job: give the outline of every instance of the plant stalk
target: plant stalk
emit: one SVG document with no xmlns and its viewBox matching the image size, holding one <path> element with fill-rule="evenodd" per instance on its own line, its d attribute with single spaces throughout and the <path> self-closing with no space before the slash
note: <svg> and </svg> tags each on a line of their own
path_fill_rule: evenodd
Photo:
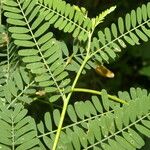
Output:
<svg viewBox="0 0 150 150">
<path fill-rule="evenodd" d="M 89 59 L 89 54 L 91 42 L 92 33 L 89 33 L 88 44 L 86 51 L 87 49 L 87 53 L 83 62 L 82 65 L 81 65 L 79 70 L 76 76 L 71 88 L 71 92 L 69 93 L 67 97 L 64 101 L 63 109 L 61 115 L 61 116 L 58 127 L 56 135 L 53 146 L 52 150 L 56 150 L 60 135 L 63 123 L 67 109 L 68 104 L 70 99 L 72 95 L 72 92 L 74 89 L 81 74 L 84 67 Z"/>
<path fill-rule="evenodd" d="M 90 93 L 98 95 L 102 95 L 102 92 L 94 90 L 81 88 L 75 88 L 71 91 L 74 92 L 81 92 Z M 128 104 L 126 101 L 119 98 L 115 96 L 108 94 L 108 98 L 112 99 L 114 101 L 124 104 Z"/>
</svg>

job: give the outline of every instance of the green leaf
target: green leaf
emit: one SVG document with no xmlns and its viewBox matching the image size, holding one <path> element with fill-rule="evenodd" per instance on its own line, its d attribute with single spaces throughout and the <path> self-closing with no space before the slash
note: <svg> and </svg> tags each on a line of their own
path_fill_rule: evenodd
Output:
<svg viewBox="0 0 150 150">
<path fill-rule="evenodd" d="M 23 27 L 10 27 L 9 30 L 11 33 L 18 33 L 19 34 L 24 33 L 28 33 L 29 31 L 27 28 Z"/>
<path fill-rule="evenodd" d="M 62 23 L 64 19 L 62 18 L 58 19 L 57 21 L 54 25 L 55 28 L 58 28 Z"/>
<path fill-rule="evenodd" d="M 33 37 L 27 34 L 12 34 L 12 36 L 14 39 L 25 40 L 31 40 L 32 38 Z"/>
<path fill-rule="evenodd" d="M 38 131 L 41 133 L 44 133 L 44 125 L 42 121 L 41 122 L 37 124 Z"/>
<path fill-rule="evenodd" d="M 78 117 L 83 120 L 84 118 L 84 114 L 85 116 L 84 111 L 82 105 L 83 107 L 83 102 L 76 102 L 74 105 L 74 107 Z"/>
<path fill-rule="evenodd" d="M 54 122 L 56 126 L 58 126 L 60 119 L 60 111 L 57 109 L 56 108 L 53 112 Z"/>
<path fill-rule="evenodd" d="M 136 17 L 137 19 L 136 14 L 135 10 L 132 10 L 131 13 L 131 23 L 133 27 L 136 27 Z"/>
<path fill-rule="evenodd" d="M 42 25 L 40 27 L 34 34 L 35 37 L 39 37 L 40 36 L 44 33 L 46 33 L 44 32 L 48 30 L 46 29 L 48 29 L 50 25 L 49 22 L 47 22 Z M 43 38 L 44 38 L 44 37 L 43 36 Z"/>
<path fill-rule="evenodd" d="M 52 38 L 53 34 L 53 33 L 50 32 L 44 35 L 38 40 L 38 44 L 40 45 L 43 44 Z"/>
<path fill-rule="evenodd" d="M 23 61 L 27 63 L 32 62 L 36 62 L 41 60 L 42 58 L 38 56 L 27 56 L 29 57 L 25 57 L 24 56 Z"/>
<path fill-rule="evenodd" d="M 139 42 L 139 38 L 132 32 L 129 33 L 131 38 L 134 42 L 135 43 L 138 45 L 141 44 Z"/>
<path fill-rule="evenodd" d="M 57 101 L 60 97 L 60 95 L 54 95 L 50 97 L 49 101 L 52 102 L 53 102 Z"/>
<path fill-rule="evenodd" d="M 131 135 L 133 139 L 140 145 L 142 146 L 138 148 L 140 148 L 145 144 L 144 140 L 140 137 L 138 133 L 136 133 L 133 129 L 129 128 L 128 131 L 129 129 L 130 137 Z"/>
<path fill-rule="evenodd" d="M 106 41 L 105 36 L 102 31 L 100 31 L 98 32 L 98 36 L 99 38 L 101 43 L 104 45 L 106 44 Z"/>
<path fill-rule="evenodd" d="M 66 72 L 62 72 L 61 74 L 56 77 L 56 81 L 60 81 L 67 77 L 68 75 L 68 73 Z"/>
<path fill-rule="evenodd" d="M 47 74 L 42 74 L 42 75 L 35 77 L 36 82 L 46 81 L 50 79 L 50 76 Z M 37 63 L 37 65 L 38 65 L 38 64 Z"/>
<path fill-rule="evenodd" d="M 4 95 L 6 99 L 10 104 L 11 101 L 11 94 L 9 90 L 8 85 L 4 85 Z"/>
<path fill-rule="evenodd" d="M 0 137 L 0 142 L 5 145 L 11 145 L 11 140 L 3 136 Z"/>
<path fill-rule="evenodd" d="M 87 110 L 89 110 L 90 114 L 95 115 L 97 115 L 97 113 L 93 105 L 90 101 L 87 100 L 85 103 L 86 106 L 87 104 Z"/>
<path fill-rule="evenodd" d="M 32 31 L 33 30 L 37 28 L 42 22 L 44 20 L 44 16 L 40 15 L 38 18 L 36 18 L 31 26 Z"/>
<path fill-rule="evenodd" d="M 28 111 L 26 109 L 22 109 L 24 110 L 20 111 L 20 113 L 15 117 L 14 122 L 15 123 L 16 123 L 22 120 L 26 115 Z"/>
<path fill-rule="evenodd" d="M 23 19 L 23 16 L 20 14 L 9 12 L 5 12 L 4 15 L 9 18 L 18 19 Z"/>
<path fill-rule="evenodd" d="M 113 150 L 119 149 L 120 150 L 124 150 L 124 149 L 119 143 L 114 140 L 110 139 L 108 139 L 108 143 L 111 145 L 112 149 Z"/>
<path fill-rule="evenodd" d="M 111 29 L 114 37 L 116 38 L 118 35 L 118 33 L 116 25 L 114 23 L 111 25 Z"/>
<path fill-rule="evenodd" d="M 147 5 L 147 10 L 148 16 L 150 19 L 150 10 L 149 12 L 150 8 L 150 2 L 148 2 Z"/>
<path fill-rule="evenodd" d="M 21 49 L 23 50 L 19 50 L 18 54 L 21 56 L 30 56 L 35 55 L 39 52 L 35 49 Z"/>
<path fill-rule="evenodd" d="M 137 34 L 143 41 L 147 42 L 148 40 L 147 36 L 142 32 L 138 29 L 135 30 Z"/>
<path fill-rule="evenodd" d="M 119 136 L 115 136 L 116 141 L 125 149 L 135 150 L 136 149 L 132 146 L 131 145 L 131 144 L 126 141 L 123 137 Z"/>
<path fill-rule="evenodd" d="M 28 19 L 28 22 L 31 22 L 35 17 L 38 13 L 40 9 L 40 7 L 38 6 L 34 8 L 34 11 L 33 9 Z"/>
<path fill-rule="evenodd" d="M 46 128 L 49 130 L 47 131 L 52 131 L 52 120 L 50 115 L 51 114 L 47 112 L 48 113 L 45 113 L 44 117 Z"/>
<path fill-rule="evenodd" d="M 35 146 L 38 145 L 39 142 L 37 138 L 33 138 L 35 139 L 29 140 L 29 141 L 22 144 L 18 147 L 15 149 L 17 150 L 30 149 Z"/>
<path fill-rule="evenodd" d="M 17 92 L 18 90 L 15 85 L 14 81 L 9 80 L 8 82 L 8 86 L 11 93 L 15 96 L 17 96 Z"/>
<path fill-rule="evenodd" d="M 77 122 L 77 116 L 75 112 L 74 107 L 71 105 L 69 105 L 67 111 L 68 114 L 71 120 L 71 121 L 76 122 Z"/>
<path fill-rule="evenodd" d="M 15 7 L 11 7 L 4 5 L 3 8 L 4 10 L 9 11 L 15 13 L 21 13 L 21 10 L 20 9 Z"/>
<path fill-rule="evenodd" d="M 26 0 L 28 1 L 24 1 L 23 6 L 22 5 L 23 10 L 27 8 L 29 5 L 31 1 L 32 0 Z"/>
<path fill-rule="evenodd" d="M 26 84 L 29 84 L 30 80 L 30 79 L 26 71 L 25 72 L 25 68 L 21 67 L 20 68 L 20 72 L 23 79 Z"/>
<path fill-rule="evenodd" d="M 94 105 L 98 112 L 102 113 L 103 112 L 103 108 L 101 104 L 99 99 L 97 98 L 99 97 L 93 96 L 92 97 L 92 101 Z"/>
<path fill-rule="evenodd" d="M 16 2 L 9 0 L 5 1 L 3 3 L 9 6 L 18 6 L 18 4 Z"/>
<path fill-rule="evenodd" d="M 106 39 L 109 43 L 111 40 L 111 36 L 110 29 L 109 28 L 105 28 L 104 32 L 106 37 Z"/>
<path fill-rule="evenodd" d="M 25 8 L 25 14 L 26 16 L 29 15 L 30 12 L 32 11 L 36 4 L 36 0 L 32 0 L 31 2 L 30 0 L 30 3 L 27 8 L 26 10 Z"/>
<path fill-rule="evenodd" d="M 29 47 L 31 47 L 35 46 L 35 43 L 31 41 L 19 40 L 15 40 L 14 43 L 18 46 Z"/>
<path fill-rule="evenodd" d="M 142 15 L 141 8 L 139 6 L 137 9 L 137 13 L 136 11 L 137 15 L 137 20 L 140 25 L 142 22 Z"/>
<path fill-rule="evenodd" d="M 108 56 L 105 52 L 101 50 L 100 52 L 100 56 L 103 57 L 101 58 L 107 62 L 109 61 L 109 57 Z"/>
<path fill-rule="evenodd" d="M 49 149 L 51 149 L 53 145 L 53 141 L 49 138 L 50 137 L 44 136 L 43 139 L 44 142 Z"/>
<path fill-rule="evenodd" d="M 45 92 L 56 92 L 58 89 L 55 87 L 46 87 L 45 90 Z"/>
<path fill-rule="evenodd" d="M 130 15 L 131 14 L 127 13 L 125 19 L 125 23 L 127 31 L 129 31 L 131 27 L 131 22 Z"/>
<path fill-rule="evenodd" d="M 118 39 L 119 44 L 124 48 L 126 48 L 126 45 L 124 41 L 120 39 Z"/>
<path fill-rule="evenodd" d="M 80 28 L 76 28 L 73 34 L 74 39 L 76 37 L 77 37 L 80 31 Z"/>
<path fill-rule="evenodd" d="M 40 81 L 39 86 L 44 87 L 53 85 L 55 83 L 52 81 L 44 81 L 42 82 L 41 83 Z M 49 99 L 57 98 L 58 100 L 59 96 L 58 99 L 56 95 L 56 97 L 54 96 L 53 98 L 53 96 Z"/>
<path fill-rule="evenodd" d="M 32 62 L 34 63 L 30 63 L 25 66 L 29 69 L 34 69 L 43 67 L 45 65 L 41 62 Z"/>
<path fill-rule="evenodd" d="M 128 36 L 124 36 L 124 38 L 129 44 L 133 46 L 134 45 L 135 45 L 134 41 Z"/>
<path fill-rule="evenodd" d="M 114 111 L 115 117 L 115 122 L 118 129 L 119 130 L 121 130 L 123 126 L 123 121 L 122 123 L 123 117 L 123 110 L 121 109 L 117 109 Z"/>
<path fill-rule="evenodd" d="M 17 86 L 20 90 L 23 90 L 23 85 L 22 78 L 19 72 L 19 70 L 16 70 L 14 74 L 14 79 Z"/>
<path fill-rule="evenodd" d="M 135 141 L 129 133 L 125 132 L 122 133 L 124 138 L 135 148 L 140 148 L 139 144 Z"/>
<path fill-rule="evenodd" d="M 10 24 L 15 25 L 19 25 L 17 26 L 21 25 L 19 26 L 25 26 L 26 24 L 27 23 L 21 20 L 13 19 L 7 19 L 7 22 Z"/>
<path fill-rule="evenodd" d="M 84 148 L 86 148 L 88 143 L 87 140 L 87 139 L 86 135 L 82 129 L 77 126 L 75 126 L 73 127 L 76 134 L 77 134 L 81 144 Z"/>
<path fill-rule="evenodd" d="M 47 69 L 44 67 L 38 67 L 40 68 L 32 69 L 31 68 L 31 72 L 37 74 L 43 74 L 47 72 Z"/>
<path fill-rule="evenodd" d="M 89 129 L 90 127 L 93 132 L 95 137 L 98 141 L 101 140 L 102 136 L 101 137 L 101 132 L 99 124 L 99 121 L 96 119 L 89 122 Z"/>
<path fill-rule="evenodd" d="M 150 130 L 147 128 L 141 125 L 137 124 L 135 126 L 137 130 L 143 134 L 148 137 L 150 137 Z"/>
<path fill-rule="evenodd" d="M 108 112 L 109 108 L 109 101 L 108 96 L 106 90 L 103 89 L 102 92 L 102 98 L 104 107 Z"/>
<path fill-rule="evenodd" d="M 118 25 L 120 33 L 123 34 L 124 32 L 124 23 L 122 18 L 120 16 L 118 20 Z"/>
<path fill-rule="evenodd" d="M 142 11 L 142 17 L 144 21 L 147 21 L 147 10 L 146 5 L 143 4 L 141 9 Z"/>
<path fill-rule="evenodd" d="M 52 24 L 56 22 L 59 16 L 58 15 L 54 15 L 49 21 L 50 24 Z"/>
<path fill-rule="evenodd" d="M 115 43 L 112 43 L 111 45 L 114 49 L 115 52 L 121 52 L 121 49 L 119 45 Z"/>
<path fill-rule="evenodd" d="M 116 55 L 114 51 L 108 47 L 106 47 L 105 50 L 105 52 L 113 59 L 117 58 L 116 57 Z"/>
<path fill-rule="evenodd" d="M 10 148 L 11 147 L 0 144 L 0 146 L 1 148 L 6 150 L 10 150 Z"/>
</svg>

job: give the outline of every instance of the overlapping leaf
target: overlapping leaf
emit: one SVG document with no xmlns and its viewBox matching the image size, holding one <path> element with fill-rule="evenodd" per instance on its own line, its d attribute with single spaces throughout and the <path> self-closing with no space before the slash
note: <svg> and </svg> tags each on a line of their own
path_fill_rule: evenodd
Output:
<svg viewBox="0 0 150 150">
<path fill-rule="evenodd" d="M 0 145 L 1 149 L 9 150 L 13 149 L 20 150 L 29 150 L 39 149 L 38 143 L 39 145 L 39 140 L 36 138 L 37 134 L 35 123 L 32 117 L 26 116 L 27 114 L 27 110 L 23 108 L 23 105 L 19 104 L 15 105 L 14 110 L 13 109 L 9 109 L 8 111 L 7 107 L 2 104 L 0 100 L 0 129 L 1 127 L 0 134 L 1 134 L 0 141 Z"/>
<path fill-rule="evenodd" d="M 69 57 L 67 56 L 66 64 L 65 67 L 66 65 L 66 70 L 73 71 L 77 73 L 85 58 L 86 54 L 84 46 L 80 44 L 82 43 L 79 42 L 74 42 L 73 51 L 72 55 Z M 95 61 L 93 60 L 89 60 L 86 64 L 82 72 L 84 74 L 87 72 L 85 71 L 92 69 L 90 68 L 94 68 L 95 70 L 96 66 Z"/>
<path fill-rule="evenodd" d="M 8 82 L 9 77 L 10 77 L 12 72 L 14 71 L 17 66 L 18 61 L 17 58 L 16 46 L 11 42 L 12 43 L 8 43 L 7 46 L 6 46 L 2 48 L 1 49 L 0 60 L 1 58 L 0 67 L 0 85 L 3 85 Z"/>
<path fill-rule="evenodd" d="M 86 41 L 88 37 L 88 33 L 92 27 L 92 23 L 90 19 L 84 15 L 81 11 L 74 9 L 76 8 L 72 6 L 64 1 L 60 0 L 50 0 L 52 1 L 46 0 L 38 0 L 38 3 L 37 3 L 42 9 L 41 8 L 41 13 L 45 13 L 45 20 L 47 20 L 51 23 L 49 24 L 54 24 L 54 27 L 64 31 L 65 32 L 72 33 L 73 37 L 77 38 L 80 40 Z"/>
<path fill-rule="evenodd" d="M 5 12 L 5 16 L 7 17 L 7 21 L 10 25 L 9 31 L 12 33 L 12 37 L 14 38 L 14 43 L 18 46 L 20 46 L 19 55 L 23 56 L 23 60 L 27 65 L 26 67 L 31 70 L 32 73 L 35 74 L 35 81 L 39 83 L 39 86 L 43 88 L 46 92 L 50 92 L 53 93 L 50 100 L 53 101 L 57 100 L 58 98 L 62 96 L 62 98 L 64 94 L 62 89 L 68 85 L 70 81 L 67 76 L 68 76 L 68 72 L 64 71 L 64 67 L 61 48 L 61 44 L 53 38 L 53 33 L 49 32 L 49 28 L 51 23 L 51 20 L 45 22 L 43 18 L 47 16 L 47 12 L 41 9 L 39 14 L 40 5 L 37 5 L 36 0 L 19 1 L 13 0 L 8 0 L 10 1 L 6 1 L 4 6 Z"/>
<path fill-rule="evenodd" d="M 29 74 L 26 71 L 24 67 L 20 67 L 20 68 L 15 70 L 13 73 L 12 77 L 9 79 L 8 83 L 3 86 L 3 97 L 5 98 L 6 102 L 7 105 L 8 103 L 8 108 L 15 105 L 16 103 L 20 102 L 24 103 L 22 104 L 28 103 L 28 104 L 32 102 L 34 100 L 31 98 L 34 94 L 36 97 L 36 90 L 34 86 L 35 86 L 34 83 L 36 83 L 29 78 Z"/>
<path fill-rule="evenodd" d="M 128 100 L 129 105 L 124 105 L 122 106 L 116 105 L 116 103 L 109 100 L 104 96 L 102 98 L 102 103 L 99 98 L 95 96 L 92 97 L 92 101 L 77 102 L 73 105 L 68 105 L 67 113 L 72 123 L 63 127 L 63 128 L 58 146 L 58 149 L 72 149 L 70 150 L 77 149 L 75 150 L 84 149 L 89 149 L 93 148 L 94 149 L 99 148 L 103 150 L 106 150 L 106 147 L 109 150 L 119 148 L 125 150 L 126 148 L 131 149 L 141 148 L 144 144 L 144 141 L 139 133 L 140 133 L 149 137 L 150 135 L 150 130 L 149 126 L 150 122 L 150 114 L 149 112 L 150 98 L 147 93 L 147 91 L 139 88 L 135 89 L 131 87 L 130 94 L 127 92 L 119 92 L 119 97 Z M 53 148 L 52 147 L 56 131 L 55 130 L 55 125 L 58 126 L 58 122 L 60 118 L 60 112 L 56 109 L 53 113 L 53 115 L 46 113 L 44 118 L 44 122 L 39 122 L 38 129 L 40 133 L 39 139 L 43 139 L 44 142 L 49 149 Z M 107 91 L 103 91 L 103 96 L 105 93 Z"/>
<path fill-rule="evenodd" d="M 138 7 L 137 10 L 132 10 L 130 14 L 128 12 L 126 15 L 124 20 L 121 16 L 118 20 L 118 23 L 116 24 L 113 23 L 109 29 L 108 27 L 104 29 L 104 32 L 100 31 L 98 33 L 98 38 L 93 38 L 93 41 L 91 45 L 92 55 L 90 56 L 94 56 L 96 59 L 97 60 L 102 63 L 105 62 L 105 63 L 109 63 L 109 59 L 115 59 L 116 56 L 118 52 L 120 52 L 123 47 L 124 49 L 127 45 L 128 44 L 134 46 L 135 44 L 139 45 L 141 42 L 142 41 L 147 42 L 150 37 L 150 3 L 147 3 L 147 5 L 143 4 L 142 7 Z"/>
<path fill-rule="evenodd" d="M 51 23 L 56 28 L 72 34 L 80 40 L 86 41 L 92 25 L 90 19 L 84 16 L 81 12 L 76 10 L 71 6 L 60 0 L 6 0 L 4 4 L 5 15 L 9 24 L 9 32 L 11 32 L 15 44 L 20 48 L 19 53 L 23 61 L 34 76 L 33 81 L 35 80 L 38 84 L 38 88 L 51 93 L 51 102 L 57 100 L 60 96 L 64 97 L 64 89 L 66 89 L 70 81 L 67 76 L 69 75 L 65 70 L 62 52 L 68 57 L 69 54 L 63 43 L 57 41 L 53 38 L 53 34 L 49 31 Z M 150 97 L 145 90 L 131 88 L 130 94 L 127 92 L 119 92 L 118 94 L 121 99 L 128 100 L 129 104 L 121 106 L 115 102 L 109 101 L 108 94 L 104 89 L 102 92 L 102 100 L 95 96 L 93 96 L 91 101 L 77 102 L 73 105 L 69 105 L 67 111 L 68 121 L 69 123 L 65 126 L 63 128 L 57 148 L 60 149 L 78 150 L 83 149 L 92 149 L 112 150 L 121 149 L 121 150 L 141 148 L 144 144 L 144 142 L 141 135 L 150 136 L 150 130 L 149 126 L 150 122 Z M 44 117 L 44 122 L 41 121 L 38 125 L 38 139 L 36 134 L 35 124 L 31 117 L 26 117 L 27 112 L 22 105 L 14 102 L 22 100 L 29 100 L 29 97 L 24 97 L 27 95 L 36 93 L 35 89 L 30 88 L 30 81 L 33 76 L 29 79 L 24 69 L 20 70 L 16 70 L 2 90 L 3 95 L 0 102 L 6 101 L 0 105 L 0 124 L 2 136 L 0 139 L 0 146 L 3 149 L 38 149 L 37 145 L 40 144 L 40 148 L 45 149 L 51 149 L 54 141 L 56 130 L 55 130 L 58 126 L 60 118 L 60 110 L 56 109 L 53 111 L 53 115 L 46 113 Z M 120 51 L 122 47 L 125 48 L 127 43 L 131 45 L 140 44 L 140 40 L 146 42 L 150 36 L 149 32 L 150 22 L 150 2 L 146 5 L 143 5 L 136 10 L 132 10 L 131 13 L 126 15 L 125 20 L 121 18 L 118 19 L 118 25 L 112 24 L 111 29 L 105 28 L 104 32 L 100 31 L 98 34 L 99 38 L 94 38 L 91 46 L 92 56 L 101 63 L 108 62 L 110 58 L 115 59 L 116 55 L 115 51 Z M 82 65 L 84 55 L 76 56 L 72 59 L 73 63 L 67 66 L 69 71 L 73 67 L 77 67 L 72 71 L 78 71 L 78 66 Z M 87 64 L 84 68 L 89 69 L 94 64 Z M 10 108 L 14 108 L 14 110 L 10 110 Z"/>
</svg>

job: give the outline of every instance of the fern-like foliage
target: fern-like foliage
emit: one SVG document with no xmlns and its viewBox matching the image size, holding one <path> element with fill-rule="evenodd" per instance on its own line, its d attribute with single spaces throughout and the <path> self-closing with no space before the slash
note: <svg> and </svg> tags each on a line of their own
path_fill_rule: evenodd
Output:
<svg viewBox="0 0 150 150">
<path fill-rule="evenodd" d="M 28 110 L 24 109 L 23 105 L 19 104 L 16 105 L 14 110 L 13 108 L 8 110 L 7 107 L 0 102 L 0 130 L 1 137 L 0 135 L 0 148 L 4 150 L 9 150 L 13 149 L 20 150 L 26 150 L 28 149 L 37 150 L 39 146 L 38 147 L 39 142 L 37 138 L 36 137 L 37 133 L 35 125 L 34 119 L 28 116 L 26 118 L 27 111 Z"/>
<path fill-rule="evenodd" d="M 8 85 L 9 79 L 13 78 L 12 77 L 12 73 L 13 75 L 14 69 L 15 71 L 17 67 L 19 62 L 18 57 L 16 51 L 17 53 L 17 48 L 10 39 L 9 35 L 8 37 L 8 32 L 6 28 L 5 29 L 3 25 L 1 25 L 0 28 L 1 43 L 1 47 L 0 60 L 1 58 L 0 67 L 0 97 L 3 98 L 4 96 L 4 87 L 7 83 Z"/>
<path fill-rule="evenodd" d="M 142 134 L 150 138 L 150 130 L 149 126 L 150 122 L 150 115 L 149 111 L 150 101 L 150 96 L 148 95 L 146 90 L 130 88 L 130 94 L 127 92 L 119 92 L 118 94 L 120 98 L 128 100 L 129 105 L 124 105 L 123 107 L 116 103 L 112 101 L 108 100 L 107 93 L 105 90 L 103 90 L 102 101 L 97 96 L 93 96 L 91 100 L 88 100 L 84 102 L 81 101 L 77 102 L 73 105 L 69 105 L 67 110 L 68 118 L 68 122 L 73 122 L 63 127 L 61 135 L 58 146 L 58 149 L 80 150 L 83 149 L 106 150 L 116 150 L 117 148 L 121 150 L 132 150 L 141 148 L 144 144 L 144 140 L 142 138 Z M 44 142 L 46 146 L 44 149 L 52 149 L 52 147 L 56 131 L 54 126 L 58 126 L 59 121 L 60 117 L 60 111 L 58 109 L 54 110 L 52 117 L 48 112 L 44 117 L 44 122 L 40 122 L 38 125 L 38 129 L 40 133 L 39 138 L 42 142 Z"/>
<path fill-rule="evenodd" d="M 111 28 L 105 28 L 104 31 L 99 31 L 98 34 L 98 38 L 94 37 L 91 45 L 92 53 L 93 51 L 92 56 L 94 56 L 96 60 L 97 60 L 102 63 L 109 63 L 109 59 L 115 59 L 116 55 L 116 52 L 120 52 L 122 48 L 126 48 L 127 44 L 134 46 L 135 44 L 139 45 L 141 42 L 142 41 L 147 42 L 150 37 L 150 3 L 146 4 L 148 5 L 143 4 L 142 7 L 138 7 L 137 10 L 132 10 L 131 13 L 127 13 L 124 20 L 121 16 L 118 20 L 118 24 L 117 25 L 113 23 L 111 26 Z"/>
<path fill-rule="evenodd" d="M 88 33 L 91 29 L 92 28 L 92 24 L 91 20 L 87 17 L 86 18 L 82 12 L 75 9 L 76 8 L 70 5 L 71 4 L 66 4 L 66 2 L 61 0 L 50 0 L 52 1 L 46 0 L 38 0 L 37 4 L 42 8 L 41 11 L 41 12 L 46 14 L 45 16 L 45 20 L 47 20 L 51 23 L 49 24 L 54 24 L 54 27 L 60 29 L 58 30 L 62 30 L 65 32 L 72 33 L 75 38 L 77 37 L 79 40 L 83 40 L 86 41 L 88 37 Z"/>
<path fill-rule="evenodd" d="M 119 17 L 117 25 L 113 23 L 110 28 L 106 28 L 102 31 L 98 31 L 98 37 L 93 37 L 93 33 L 95 29 L 104 19 L 108 14 L 114 11 L 115 7 L 111 7 L 94 18 L 89 18 L 85 9 L 80 9 L 61 0 L 7 0 L 3 2 L 4 15 L 7 18 L 8 28 L 11 38 L 10 42 L 4 43 L 0 41 L 0 46 L 3 46 L 0 56 L 2 59 L 0 66 L 0 148 L 5 149 L 21 150 L 38 149 L 42 150 L 53 149 L 56 144 L 57 150 L 78 150 L 83 149 L 106 150 L 132 150 L 141 148 L 144 144 L 143 135 L 150 137 L 150 96 L 146 90 L 130 88 L 130 92 L 118 92 L 118 98 L 128 101 L 128 104 L 121 104 L 111 100 L 105 89 L 101 91 L 101 98 L 92 93 L 91 100 L 84 101 L 78 101 L 73 104 L 68 105 L 72 94 L 75 90 L 76 85 L 81 73 L 86 73 L 87 69 L 95 68 L 98 62 L 102 64 L 109 63 L 111 59 L 115 60 L 118 52 L 128 44 L 132 45 L 139 44 L 143 41 L 146 42 L 150 36 L 150 3 L 144 4 L 136 10 L 132 10 L 130 14 L 126 14 L 125 19 Z M 35 123 L 33 118 L 28 115 L 25 107 L 29 104 L 38 99 L 42 95 L 44 100 L 48 97 L 51 103 L 61 98 L 63 101 L 62 115 L 60 112 L 61 107 L 52 111 L 53 113 L 46 112 L 43 119 L 39 123 Z M 70 55 L 71 50 L 68 50 L 67 45 L 62 41 L 57 40 L 51 31 L 53 27 L 62 31 L 72 34 L 73 38 L 73 48 L 72 55 Z M 74 80 L 69 76 L 70 71 L 75 71 L 77 74 Z M 64 118 L 66 111 L 66 118 Z M 64 119 L 64 126 L 62 126 Z"/>
<path fill-rule="evenodd" d="M 18 63 L 16 52 L 16 47 L 12 42 L 11 40 L 10 42 L 10 37 L 8 36 L 8 32 L 6 28 L 2 24 L 0 27 L 0 45 L 1 49 L 0 56 L 1 60 L 0 65 L 0 84 L 2 85 L 8 82 L 9 77 L 10 79 L 11 74 L 16 67 Z"/>
<path fill-rule="evenodd" d="M 16 69 L 13 73 L 12 77 L 9 79 L 8 83 L 3 86 L 3 98 L 5 98 L 6 102 L 6 104 L 10 104 L 7 106 L 8 108 L 15 105 L 17 104 L 15 103 L 22 102 L 22 104 L 28 104 L 34 101 L 33 100 L 31 97 L 34 95 L 36 96 L 36 87 L 34 83 L 36 82 L 32 81 L 27 72 L 26 72 L 24 67 L 19 67 L 21 68 Z"/>
<path fill-rule="evenodd" d="M 139 45 L 142 41 L 147 42 L 149 37 L 150 37 L 150 13 L 149 15 L 150 9 L 150 3 L 146 4 L 148 5 L 142 5 L 142 7 L 138 7 L 136 11 L 132 9 L 131 14 L 127 13 L 124 20 L 121 16 L 118 20 L 117 26 L 114 22 L 109 29 L 107 26 L 103 31 L 99 31 L 98 34 L 98 38 L 94 37 L 91 44 L 91 54 L 90 58 L 91 58 L 87 63 L 85 67 L 86 70 L 87 69 L 96 68 L 96 64 L 92 62 L 97 61 L 102 64 L 104 63 L 108 63 L 116 58 L 118 53 L 121 52 L 122 48 L 126 48 L 128 44 L 133 46 L 135 45 Z M 85 52 L 85 48 L 79 44 L 80 45 L 76 45 L 76 48 L 80 50 L 78 50 L 74 51 L 74 55 L 72 63 L 68 65 L 67 69 L 77 72 L 84 59 L 86 54 Z M 105 15 L 114 10 L 115 6 L 105 11 L 94 19 L 91 20 L 93 20 L 93 24 L 96 26 L 104 19 Z M 83 73 L 85 73 L 85 69 L 84 71 Z"/>
<path fill-rule="evenodd" d="M 41 8 L 37 5 L 36 0 L 19 1 L 13 0 L 15 1 L 9 0 L 11 1 L 7 1 L 3 4 L 5 4 L 4 9 L 8 12 L 5 12 L 5 16 L 8 17 L 7 22 L 11 25 L 8 30 L 12 33 L 12 37 L 15 39 L 14 42 L 17 46 L 20 46 L 19 55 L 24 57 L 22 58 L 23 62 L 27 64 L 26 68 L 30 69 L 33 74 L 35 74 L 35 81 L 39 83 L 39 86 L 43 88 L 47 92 L 56 92 L 57 90 L 57 94 L 54 93 L 52 97 L 51 96 L 51 101 L 55 101 L 56 100 L 60 97 L 64 96 L 62 89 L 68 85 L 70 81 L 71 80 L 67 77 L 68 73 L 64 71 L 64 63 L 62 58 L 62 54 L 61 47 L 58 41 L 57 41 L 53 38 L 53 34 L 50 32 L 48 32 L 51 22 L 52 21 L 43 22 L 44 17 L 47 13 L 46 12 L 41 10 L 39 14 L 39 8 Z M 34 18 L 37 14 L 38 16 L 36 19 Z M 34 8 L 34 11 L 31 10 Z"/>
</svg>

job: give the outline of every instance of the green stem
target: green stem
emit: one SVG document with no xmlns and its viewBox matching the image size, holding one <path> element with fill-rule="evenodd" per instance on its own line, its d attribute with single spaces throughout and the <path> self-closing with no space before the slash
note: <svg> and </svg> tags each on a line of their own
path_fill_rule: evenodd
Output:
<svg viewBox="0 0 150 150">
<path fill-rule="evenodd" d="M 71 91 L 74 92 L 81 92 L 90 93 L 98 95 L 102 95 L 102 92 L 94 90 L 81 88 L 75 88 Z M 117 102 L 124 104 L 128 104 L 126 101 L 119 98 L 115 96 L 111 95 L 108 94 L 108 98 L 109 98 Z"/>
<path fill-rule="evenodd" d="M 83 62 L 82 65 L 81 65 L 79 70 L 76 76 L 71 88 L 71 92 L 69 93 L 67 97 L 64 101 L 63 109 L 61 115 L 61 116 L 58 127 L 54 142 L 52 150 L 56 150 L 60 135 L 62 127 L 66 112 L 69 101 L 72 95 L 72 92 L 74 89 L 81 74 L 84 67 L 89 59 L 89 54 L 91 42 L 92 33 L 89 33 L 88 43 L 86 51 L 87 53 Z"/>
</svg>

